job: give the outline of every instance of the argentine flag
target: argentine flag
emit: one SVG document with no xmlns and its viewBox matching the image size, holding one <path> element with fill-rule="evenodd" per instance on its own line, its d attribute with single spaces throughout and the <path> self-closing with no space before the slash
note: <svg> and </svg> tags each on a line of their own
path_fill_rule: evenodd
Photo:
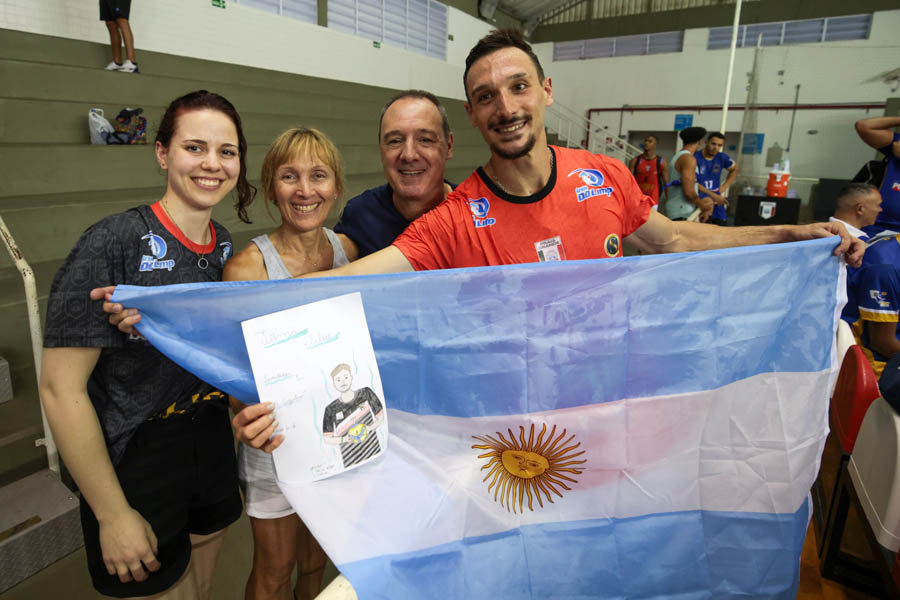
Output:
<svg viewBox="0 0 900 600">
<path fill-rule="evenodd" d="M 391 430 L 388 452 L 372 463 L 328 480 L 283 486 L 294 507 L 362 599 L 376 599 L 795 598 L 800 557 L 810 515 L 807 500 L 826 437 L 829 384 L 835 373 L 834 330 L 844 299 L 843 273 L 831 239 L 698 253 L 325 279 L 185 285 L 153 288 L 118 287 L 115 300 L 142 310 L 141 332 L 160 350 L 202 378 L 246 402 L 257 398 L 240 324 L 241 320 L 352 292 L 361 293 L 384 388 Z"/>
</svg>

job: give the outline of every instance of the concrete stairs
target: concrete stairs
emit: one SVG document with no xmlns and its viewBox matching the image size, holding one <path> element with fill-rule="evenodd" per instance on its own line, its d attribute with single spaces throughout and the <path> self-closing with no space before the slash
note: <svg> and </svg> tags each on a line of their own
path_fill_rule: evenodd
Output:
<svg viewBox="0 0 900 600">
<path fill-rule="evenodd" d="M 152 140 L 166 104 L 178 95 L 201 88 L 221 93 L 236 105 L 242 117 L 248 142 L 248 175 L 256 184 L 262 159 L 269 142 L 290 125 L 319 127 L 335 141 L 343 155 L 348 198 L 384 181 L 377 146 L 377 127 L 382 105 L 396 90 L 142 51 L 139 75 L 104 71 L 109 49 L 104 45 L 0 29 L 0 163 L 5 167 L 0 182 L 0 213 L 35 272 L 43 312 L 52 277 L 79 236 L 88 226 L 107 215 L 160 198 L 166 182 L 153 157 Z M 0 253 L 0 353 L 9 363 L 15 398 L 0 405 L 0 486 L 46 466 L 42 449 L 33 447 L 34 439 L 40 436 L 40 417 L 21 279 L 5 251 Z M 122 107 L 143 107 L 151 144 L 144 146 L 91 146 L 86 117 L 91 106 L 103 108 L 110 121 Z M 461 101 L 444 99 L 455 132 L 454 157 L 448 165 L 447 179 L 460 182 L 488 157 L 479 133 L 470 126 Z M 252 226 L 239 222 L 228 199 L 217 207 L 213 216 L 230 230 L 239 249 L 253 236 L 275 228 L 260 194 L 251 210 Z M 337 205 L 327 224 L 334 224 L 341 208 Z"/>
</svg>

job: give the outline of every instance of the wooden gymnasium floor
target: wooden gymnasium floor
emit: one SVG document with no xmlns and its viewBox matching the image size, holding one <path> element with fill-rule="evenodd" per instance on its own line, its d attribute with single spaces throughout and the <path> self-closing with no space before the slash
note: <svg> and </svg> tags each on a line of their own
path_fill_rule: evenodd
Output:
<svg viewBox="0 0 900 600">
<path fill-rule="evenodd" d="M 816 550 L 817 544 L 814 525 L 810 523 L 801 557 L 800 583 L 797 598 L 799 600 L 815 600 L 819 599 L 836 600 L 869 600 L 875 597 L 838 584 L 830 580 L 822 578 L 819 572 L 819 563 Z M 851 508 L 849 515 L 842 545 L 844 551 L 864 559 L 871 559 L 872 555 L 865 539 L 859 515 Z M 822 475 L 826 498 L 830 499 L 835 481 L 835 475 L 840 457 L 840 451 L 837 443 L 830 434 L 822 458 Z"/>
</svg>

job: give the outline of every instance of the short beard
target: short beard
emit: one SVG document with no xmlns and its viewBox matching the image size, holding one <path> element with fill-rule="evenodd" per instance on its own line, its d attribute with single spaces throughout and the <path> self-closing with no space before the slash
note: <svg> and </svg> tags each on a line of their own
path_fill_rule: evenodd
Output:
<svg viewBox="0 0 900 600">
<path fill-rule="evenodd" d="M 533 133 L 528 139 L 523 147 L 517 151 L 509 152 L 501 149 L 497 146 L 493 144 L 490 146 L 493 153 L 504 159 L 513 160 L 520 158 L 530 153 L 536 143 L 536 137 Z"/>
</svg>

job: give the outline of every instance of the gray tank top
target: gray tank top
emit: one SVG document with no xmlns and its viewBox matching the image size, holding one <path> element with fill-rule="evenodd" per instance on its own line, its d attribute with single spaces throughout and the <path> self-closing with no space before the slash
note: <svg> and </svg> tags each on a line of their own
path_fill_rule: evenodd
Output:
<svg viewBox="0 0 900 600">
<path fill-rule="evenodd" d="M 268 275 L 269 280 L 288 279 L 292 276 L 269 238 L 268 234 L 263 234 L 252 239 L 251 242 L 257 245 L 264 258 L 264 262 Z M 349 263 L 342 245 L 336 234 L 331 230 L 327 228 L 323 228 L 327 238 L 331 245 L 333 250 L 333 263 L 331 268 L 335 268 Z"/>
<path fill-rule="evenodd" d="M 670 219 L 687 218 L 696 210 L 697 206 L 685 198 L 682 186 L 680 182 L 681 176 L 675 165 L 679 158 L 686 154 L 691 154 L 686 150 L 681 150 L 673 156 L 669 164 L 669 181 L 673 182 L 668 189 L 668 198 L 666 202 L 665 210 L 666 214 Z"/>
</svg>

